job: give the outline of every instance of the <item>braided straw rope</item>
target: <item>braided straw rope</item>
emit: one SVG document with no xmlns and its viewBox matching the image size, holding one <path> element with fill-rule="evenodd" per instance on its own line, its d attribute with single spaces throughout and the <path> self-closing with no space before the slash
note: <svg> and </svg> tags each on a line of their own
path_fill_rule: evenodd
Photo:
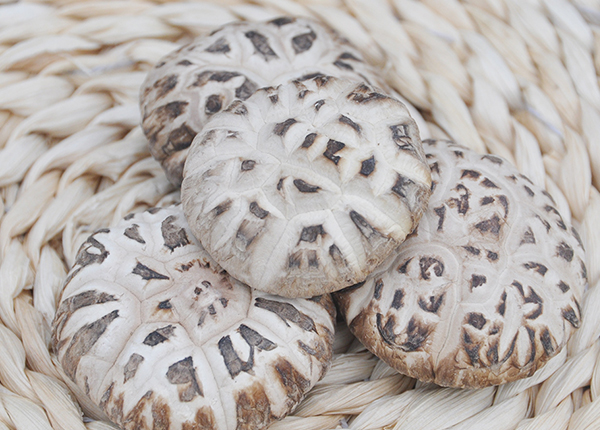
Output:
<svg viewBox="0 0 600 430">
<path fill-rule="evenodd" d="M 178 191 L 168 183 L 158 164 L 150 158 L 146 141 L 139 127 L 138 90 L 146 71 L 163 55 L 195 36 L 234 19 L 262 20 L 285 14 L 316 17 L 330 24 L 354 43 L 372 63 L 385 72 L 387 82 L 422 111 L 433 137 L 449 137 L 480 152 L 490 152 L 509 159 L 536 184 L 546 187 L 557 202 L 561 213 L 578 228 L 586 247 L 590 287 L 583 301 L 583 324 L 565 350 L 532 377 L 502 386 L 478 390 L 456 390 L 418 383 L 391 370 L 362 347 L 342 325 L 336 334 L 335 357 L 331 370 L 291 416 L 270 426 L 270 430 L 350 429 L 600 429 L 600 286 L 600 193 L 600 12 L 600 0 L 273 0 L 194 2 L 57 0 L 44 2 L 0 0 L 0 429 L 43 429 L 102 430 L 114 428 L 65 376 L 49 349 L 49 329 L 65 275 L 81 242 L 95 229 L 110 225 L 130 212 L 179 201 Z"/>
</svg>

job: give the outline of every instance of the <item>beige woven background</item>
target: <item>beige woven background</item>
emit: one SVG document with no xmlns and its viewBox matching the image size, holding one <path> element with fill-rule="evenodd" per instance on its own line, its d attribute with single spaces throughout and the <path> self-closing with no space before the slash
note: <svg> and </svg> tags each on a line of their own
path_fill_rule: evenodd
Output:
<svg viewBox="0 0 600 430">
<path fill-rule="evenodd" d="M 291 416 L 269 427 L 273 430 L 350 428 L 355 430 L 378 429 L 600 429 L 600 287 L 600 104 L 600 0 L 232 0 L 208 2 L 98 1 L 73 0 L 0 2 L 0 429 L 110 429 L 99 411 L 85 401 L 63 374 L 48 349 L 49 329 L 64 277 L 80 244 L 94 229 L 109 225 L 128 213 L 177 201 L 179 196 L 150 156 L 139 125 L 138 89 L 150 65 L 180 44 L 234 19 L 261 20 L 285 14 L 317 17 L 331 25 L 352 41 L 386 76 L 389 83 L 423 113 L 433 137 L 448 137 L 474 149 L 506 157 L 537 184 L 546 187 L 558 203 L 561 213 L 578 228 L 586 247 L 590 288 L 583 302 L 583 324 L 566 349 L 534 377 L 497 388 L 466 391 L 421 384 L 392 371 L 358 344 L 343 326 L 337 333 L 334 363 L 330 371 Z"/>
</svg>

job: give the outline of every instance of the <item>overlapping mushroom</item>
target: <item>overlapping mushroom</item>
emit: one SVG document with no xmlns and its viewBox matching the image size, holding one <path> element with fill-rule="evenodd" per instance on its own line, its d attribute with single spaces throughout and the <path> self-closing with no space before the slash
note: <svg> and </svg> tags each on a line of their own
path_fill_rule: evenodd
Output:
<svg viewBox="0 0 600 430">
<path fill-rule="evenodd" d="M 306 79 L 320 75 L 344 78 L 380 87 L 403 101 L 422 129 L 427 126 L 416 109 L 389 88 L 374 68 L 364 61 L 360 52 L 330 28 L 315 21 L 304 18 L 283 17 L 265 22 L 235 22 L 217 29 L 207 36 L 198 38 L 162 59 L 149 73 L 141 89 L 140 104 L 143 119 L 142 126 L 149 141 L 152 154 L 161 164 L 170 180 L 177 185 L 181 184 L 183 168 L 190 146 L 196 134 L 200 132 L 209 118 L 224 109 L 234 100 L 247 100 L 258 88 L 279 85 L 298 79 Z"/>
<path fill-rule="evenodd" d="M 330 297 L 326 295 L 305 299 L 287 299 L 253 290 L 230 276 L 210 257 L 191 233 L 181 209 L 181 207 L 157 208 L 128 217 L 113 227 L 96 231 L 82 246 L 67 280 L 54 323 L 53 340 L 59 361 L 67 375 L 122 428 L 139 430 L 153 428 L 176 429 L 196 428 L 219 429 L 252 429 L 261 428 L 290 412 L 327 370 L 331 361 L 335 311 Z"/>
<path fill-rule="evenodd" d="M 208 251 L 232 275 L 254 288 L 289 297 L 308 297 L 333 291 L 361 281 L 394 250 L 416 226 L 427 205 L 431 185 L 429 172 L 416 125 L 402 103 L 363 83 L 322 76 L 259 90 L 244 102 L 234 102 L 223 112 L 214 116 L 194 141 L 185 167 L 181 193 L 183 208 L 192 230 Z"/>
<path fill-rule="evenodd" d="M 535 185 L 502 158 L 490 155 L 481 155 L 459 145 L 444 141 L 426 141 L 424 146 L 431 167 L 434 187 L 428 209 L 416 230 L 398 249 L 392 257 L 370 274 L 364 285 L 351 287 L 336 294 L 336 298 L 352 332 L 373 352 L 401 373 L 443 386 L 466 387 L 481 387 L 500 384 L 531 375 L 564 347 L 570 336 L 580 324 L 580 300 L 587 283 L 583 246 L 575 230 L 564 222 L 549 194 Z"/>
</svg>

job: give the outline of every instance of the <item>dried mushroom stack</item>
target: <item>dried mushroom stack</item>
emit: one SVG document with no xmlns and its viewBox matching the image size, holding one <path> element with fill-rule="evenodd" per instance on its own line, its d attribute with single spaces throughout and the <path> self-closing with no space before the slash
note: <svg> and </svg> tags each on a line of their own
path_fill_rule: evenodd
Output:
<svg viewBox="0 0 600 430">
<path fill-rule="evenodd" d="M 244 0 L 211 3 L 69 2 L 64 0 L 0 5 L 0 295 L 0 418 L 0 428 L 110 429 L 112 420 L 124 428 L 371 428 L 396 427 L 467 428 L 594 428 L 597 424 L 598 327 L 595 320 L 597 271 L 597 153 L 594 149 L 599 115 L 596 19 L 600 6 L 580 0 L 474 2 L 388 1 L 249 3 Z M 200 185 L 202 196 L 187 193 L 185 221 L 178 187 L 192 140 L 200 132 L 187 189 Z M 333 339 L 333 306 L 327 295 L 291 299 L 247 287 L 236 277 L 255 286 L 287 295 L 332 291 L 348 324 L 338 321 Z M 206 45 L 188 45 L 155 70 L 155 80 L 143 84 L 148 67 L 201 33 Z M 420 130 L 420 139 L 393 91 L 398 89 L 427 119 L 407 105 Z M 280 17 L 284 14 L 312 15 L 336 28 L 358 48 L 314 21 Z M 425 208 L 426 182 L 420 182 L 429 165 L 433 176 L 431 204 Z M 152 103 L 140 118 L 137 103 L 140 84 Z M 54 318 L 56 355 L 49 353 L 49 324 Z M 480 387 L 504 384 L 470 391 L 436 386 Z M 217 25 L 246 20 L 210 34 Z M 147 141 L 168 175 L 149 155 Z M 432 136 L 442 140 L 426 140 L 423 153 L 417 141 Z M 392 201 L 402 217 L 389 216 Z M 403 119 L 392 122 L 394 108 Z M 378 359 L 350 334 L 350 329 Z M 468 148 L 445 141 L 450 137 Z"/>
<path fill-rule="evenodd" d="M 154 155 L 174 183 L 182 182 L 182 207 L 150 209 L 149 214 L 129 215 L 113 228 L 99 229 L 82 245 L 67 280 L 53 325 L 53 343 L 64 372 L 121 428 L 170 428 L 259 429 L 291 412 L 331 365 L 335 310 L 328 293 L 364 281 L 365 277 L 396 248 L 417 225 L 429 198 L 431 182 L 416 123 L 403 104 L 363 81 L 372 72 L 352 47 L 316 22 L 293 18 L 280 18 L 263 23 L 230 24 L 167 56 L 157 64 L 142 87 L 140 102 L 144 129 Z M 222 67 L 207 61 L 221 59 Z"/>
<path fill-rule="evenodd" d="M 575 230 L 564 222 L 550 196 L 498 157 L 477 154 L 468 149 L 442 141 L 427 141 L 428 153 L 424 152 L 416 123 L 401 102 L 363 81 L 371 71 L 352 47 L 316 22 L 288 17 L 255 24 L 237 23 L 223 27 L 167 56 L 150 72 L 141 92 L 143 127 L 153 153 L 173 183 L 181 183 L 182 207 L 151 210 L 149 215 L 130 215 L 114 229 L 97 230 L 84 244 L 69 275 L 54 323 L 54 344 L 63 369 L 112 420 L 124 428 L 172 428 L 259 429 L 289 414 L 330 366 L 335 312 L 328 292 L 334 294 L 350 329 L 371 352 L 405 375 L 444 386 L 475 388 L 501 384 L 531 375 L 561 351 L 580 322 L 580 300 L 587 283 L 582 245 Z"/>
</svg>

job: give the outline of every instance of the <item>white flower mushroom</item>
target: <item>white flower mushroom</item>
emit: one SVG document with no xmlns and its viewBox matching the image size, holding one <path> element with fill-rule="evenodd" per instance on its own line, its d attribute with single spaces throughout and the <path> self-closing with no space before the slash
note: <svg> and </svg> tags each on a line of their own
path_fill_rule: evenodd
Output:
<svg viewBox="0 0 600 430">
<path fill-rule="evenodd" d="M 403 374 L 440 385 L 459 387 L 480 387 L 500 384 L 531 375 L 564 347 L 571 334 L 580 324 L 579 300 L 587 284 L 583 247 L 575 230 L 563 221 L 551 196 L 535 185 L 502 158 L 490 155 L 481 155 L 458 145 L 440 141 L 423 141 L 430 164 L 434 186 L 428 209 L 414 234 L 405 241 L 391 258 L 367 278 L 366 282 L 336 293 L 336 298 L 352 332 L 374 353 Z"/>
<path fill-rule="evenodd" d="M 212 257 L 234 276 L 254 288 L 289 297 L 307 297 L 340 289 L 362 280 L 396 248 L 416 226 L 426 206 L 430 191 L 430 174 L 415 123 L 402 103 L 364 84 L 323 76 L 260 90 L 244 102 L 234 101 L 226 110 L 212 117 L 194 141 L 186 163 L 182 188 L 182 204 L 191 229 Z"/>
<path fill-rule="evenodd" d="M 211 259 L 196 241 L 187 226 L 180 207 L 155 209 L 128 217 L 114 228 L 99 230 L 85 242 L 69 275 L 53 327 L 53 343 L 59 360 L 65 371 L 107 414 L 116 423 L 124 429 L 260 429 L 290 412 L 328 368 L 332 352 L 334 308 L 329 296 L 290 300 L 254 291 L 232 278 Z"/>
<path fill-rule="evenodd" d="M 204 37 L 200 37 L 161 60 L 149 73 L 141 89 L 140 105 L 143 118 L 143 129 L 149 140 L 152 154 L 162 165 L 171 181 L 180 185 L 182 178 L 182 172 L 189 145 L 210 116 L 226 107 L 233 99 L 245 100 L 260 87 L 273 86 L 317 73 L 367 82 L 391 92 L 372 67 L 363 60 L 361 54 L 346 41 L 329 28 L 309 19 L 284 17 L 266 22 L 236 22 L 225 25 Z M 422 121 L 417 111 L 411 107 L 411 115 Z"/>
</svg>

